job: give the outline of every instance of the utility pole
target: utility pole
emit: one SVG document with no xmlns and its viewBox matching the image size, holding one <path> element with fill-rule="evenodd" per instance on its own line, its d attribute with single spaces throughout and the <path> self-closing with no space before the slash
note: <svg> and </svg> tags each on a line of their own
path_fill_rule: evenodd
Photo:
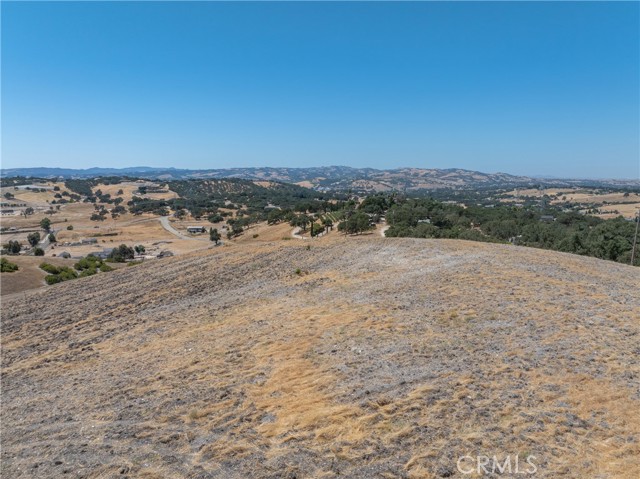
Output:
<svg viewBox="0 0 640 479">
<path fill-rule="evenodd" d="M 635 219 L 636 223 L 636 225 L 633 244 L 631 258 L 630 264 L 633 266 L 634 265 L 635 253 L 636 249 L 638 232 L 638 228 L 640 224 L 640 209 L 638 209 L 638 212 Z"/>
</svg>

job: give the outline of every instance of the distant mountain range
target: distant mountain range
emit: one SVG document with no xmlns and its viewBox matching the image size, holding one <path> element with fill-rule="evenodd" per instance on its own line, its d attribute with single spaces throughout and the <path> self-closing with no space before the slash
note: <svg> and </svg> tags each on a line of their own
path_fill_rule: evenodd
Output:
<svg viewBox="0 0 640 479">
<path fill-rule="evenodd" d="M 278 181 L 297 184 L 317 189 L 353 190 L 358 191 L 423 190 L 445 188 L 462 189 L 541 185 L 550 186 L 599 186 L 640 188 L 640 180 L 625 180 L 605 179 L 599 180 L 538 178 L 512 175 L 504 173 L 485 173 L 462 169 L 437 169 L 403 168 L 384 170 L 369 168 L 355 168 L 343 166 L 312 167 L 306 168 L 263 167 L 216 169 L 201 169 L 197 170 L 170 168 L 158 168 L 141 166 L 125 168 L 92 168 L 84 169 L 50 168 L 45 167 L 5 169 L 0 170 L 0 176 L 5 177 L 23 176 L 45 178 L 92 178 L 100 176 L 125 176 L 157 180 L 201 179 L 212 178 L 242 178 L 257 181 Z"/>
</svg>

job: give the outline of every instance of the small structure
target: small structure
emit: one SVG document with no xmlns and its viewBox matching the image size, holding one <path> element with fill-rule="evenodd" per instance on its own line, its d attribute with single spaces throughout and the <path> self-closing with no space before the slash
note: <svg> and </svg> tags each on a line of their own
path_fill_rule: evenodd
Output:
<svg viewBox="0 0 640 479">
<path fill-rule="evenodd" d="M 547 222 L 551 222 L 555 221 L 555 217 L 551 215 L 543 215 L 540 217 L 540 221 Z"/>
<path fill-rule="evenodd" d="M 90 244 L 96 244 L 97 242 L 97 238 L 86 238 L 81 240 L 81 244 L 85 245 Z"/>
<path fill-rule="evenodd" d="M 187 228 L 187 232 L 193 234 L 207 233 L 206 232 L 206 228 L 203 226 L 188 226 Z"/>
<path fill-rule="evenodd" d="M 106 259 L 109 257 L 113 250 L 113 248 L 105 248 L 101 251 L 97 252 L 94 252 L 91 254 L 101 259 Z"/>
</svg>

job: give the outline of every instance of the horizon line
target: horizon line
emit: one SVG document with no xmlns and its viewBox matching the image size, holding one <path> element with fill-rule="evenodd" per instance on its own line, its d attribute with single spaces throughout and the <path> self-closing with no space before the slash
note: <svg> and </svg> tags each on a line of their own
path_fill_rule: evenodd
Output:
<svg viewBox="0 0 640 479">
<path fill-rule="evenodd" d="M 484 174 L 503 174 L 511 176 L 528 178 L 534 180 L 539 179 L 554 180 L 623 180 L 640 181 L 640 174 L 636 177 L 603 177 L 557 176 L 545 174 L 520 174 L 510 173 L 503 171 L 491 171 L 475 170 L 459 167 L 449 167 L 445 168 L 409 166 L 400 166 L 392 168 L 378 168 L 366 166 L 361 167 L 334 164 L 332 165 L 308 166 L 243 166 L 208 168 L 197 168 L 168 166 L 164 167 L 140 165 L 133 166 L 115 167 L 92 166 L 85 168 L 79 168 L 60 166 L 38 166 L 16 167 L 10 168 L 0 167 L 0 172 L 11 170 L 50 169 L 81 171 L 96 169 L 124 170 L 131 169 L 145 169 L 161 171 L 163 170 L 196 171 L 234 170 L 251 169 L 280 169 L 299 170 L 321 168 L 347 168 L 355 170 L 366 169 L 378 171 L 394 171 L 406 169 L 425 170 L 441 171 L 450 170 L 457 170 L 481 173 Z"/>
</svg>

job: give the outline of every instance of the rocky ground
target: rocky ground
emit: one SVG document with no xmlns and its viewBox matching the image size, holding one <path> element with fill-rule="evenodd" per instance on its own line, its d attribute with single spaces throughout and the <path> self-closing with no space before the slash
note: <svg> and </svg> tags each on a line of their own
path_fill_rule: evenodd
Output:
<svg viewBox="0 0 640 479">
<path fill-rule="evenodd" d="M 465 476 L 455 465 L 460 456 L 496 455 L 499 459 L 534 456 L 537 478 L 640 478 L 640 269 L 610 262 L 528 248 L 457 241 L 381 238 L 375 234 L 366 238 L 328 238 L 314 242 L 284 241 L 223 247 L 162 260 L 57 285 L 2 301 L 2 478 L 128 478 L 481 477 L 477 472 Z"/>
</svg>

